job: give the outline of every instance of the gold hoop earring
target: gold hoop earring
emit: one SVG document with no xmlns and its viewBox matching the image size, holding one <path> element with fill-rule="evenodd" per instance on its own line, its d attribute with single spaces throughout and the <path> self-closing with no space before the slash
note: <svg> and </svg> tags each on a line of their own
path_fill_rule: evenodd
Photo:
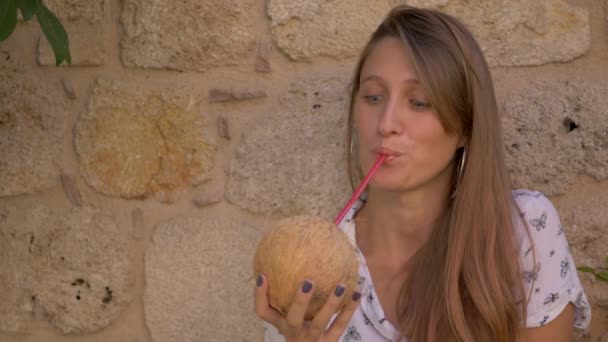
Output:
<svg viewBox="0 0 608 342">
<path fill-rule="evenodd" d="M 463 147 L 462 154 L 460 159 L 459 164 L 457 167 L 456 174 L 456 178 L 455 183 L 454 190 L 451 195 L 451 199 L 454 199 L 456 195 L 463 175 L 465 163 L 466 161 L 466 149 L 467 148 Z"/>
</svg>

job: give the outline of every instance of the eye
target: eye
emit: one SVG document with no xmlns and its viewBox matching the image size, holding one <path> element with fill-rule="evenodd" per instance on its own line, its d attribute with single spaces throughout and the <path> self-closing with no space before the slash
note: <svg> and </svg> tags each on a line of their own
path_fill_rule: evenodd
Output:
<svg viewBox="0 0 608 342">
<path fill-rule="evenodd" d="M 380 102 L 382 98 L 380 95 L 366 95 L 364 97 L 368 103 L 375 104 Z"/>
<path fill-rule="evenodd" d="M 410 105 L 416 110 L 428 110 L 430 107 L 431 109 L 431 104 L 429 102 L 425 101 L 424 101 L 413 99 L 410 100 Z"/>
</svg>

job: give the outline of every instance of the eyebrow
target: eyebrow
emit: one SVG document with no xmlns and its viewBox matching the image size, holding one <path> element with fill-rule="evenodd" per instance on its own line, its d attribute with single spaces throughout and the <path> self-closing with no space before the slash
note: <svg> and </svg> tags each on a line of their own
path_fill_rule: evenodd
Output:
<svg viewBox="0 0 608 342">
<path fill-rule="evenodd" d="M 361 80 L 360 84 L 362 84 L 369 80 L 372 80 L 383 81 L 385 80 L 381 77 L 377 75 L 370 75 Z M 416 78 L 408 78 L 406 79 L 405 79 L 401 82 L 407 83 L 420 84 L 420 81 Z"/>
</svg>

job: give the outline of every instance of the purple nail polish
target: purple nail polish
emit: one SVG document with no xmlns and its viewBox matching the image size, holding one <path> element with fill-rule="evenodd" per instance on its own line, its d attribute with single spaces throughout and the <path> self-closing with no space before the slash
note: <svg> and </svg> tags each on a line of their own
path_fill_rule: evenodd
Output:
<svg viewBox="0 0 608 342">
<path fill-rule="evenodd" d="M 355 291 L 352 296 L 352 300 L 354 301 L 358 301 L 360 299 L 361 295 L 361 293 L 357 291 Z"/>
<path fill-rule="evenodd" d="M 302 292 L 305 293 L 309 293 L 312 288 L 313 284 L 310 281 L 306 280 L 303 284 L 302 288 Z"/>
<path fill-rule="evenodd" d="M 336 297 L 338 297 L 342 296 L 345 290 L 346 289 L 342 286 L 340 285 L 339 284 L 336 288 L 334 293 Z"/>
<path fill-rule="evenodd" d="M 263 283 L 263 277 L 260 275 L 259 275 L 256 282 L 257 286 L 260 287 Z"/>
</svg>

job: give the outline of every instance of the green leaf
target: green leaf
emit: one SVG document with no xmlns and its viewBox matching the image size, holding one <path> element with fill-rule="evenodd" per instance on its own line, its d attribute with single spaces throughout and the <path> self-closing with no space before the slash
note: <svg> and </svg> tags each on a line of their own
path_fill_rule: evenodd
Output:
<svg viewBox="0 0 608 342">
<path fill-rule="evenodd" d="M 591 267 L 584 266 L 580 266 L 576 268 L 578 269 L 576 270 L 583 272 L 591 273 L 595 273 L 595 269 Z"/>
<path fill-rule="evenodd" d="M 24 20 L 27 22 L 28 21 L 34 16 L 40 3 L 40 0 L 17 0 L 17 8 L 20 10 Z"/>
<path fill-rule="evenodd" d="M 4 41 L 11 35 L 15 28 L 17 23 L 17 9 L 14 0 L 0 0 L 0 41 Z"/>
<path fill-rule="evenodd" d="M 69 51 L 69 42 L 67 33 L 59 20 L 42 2 L 37 9 L 36 14 L 41 27 L 54 53 L 57 67 L 64 60 L 71 64 L 71 57 Z"/>
<path fill-rule="evenodd" d="M 601 280 L 606 281 L 608 282 L 608 272 L 603 271 L 605 272 L 600 272 L 596 273 L 596 277 Z"/>
</svg>

